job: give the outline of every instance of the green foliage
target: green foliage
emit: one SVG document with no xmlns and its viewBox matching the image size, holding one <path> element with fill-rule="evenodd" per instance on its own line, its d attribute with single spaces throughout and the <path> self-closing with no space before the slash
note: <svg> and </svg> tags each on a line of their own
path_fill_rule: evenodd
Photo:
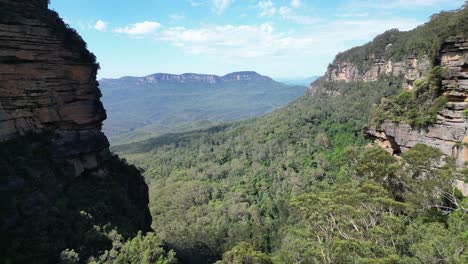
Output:
<svg viewBox="0 0 468 264">
<path fill-rule="evenodd" d="M 423 144 L 418 144 L 402 154 L 401 160 L 398 160 L 379 147 L 368 148 L 364 149 L 354 149 L 349 151 L 349 163 L 347 172 L 355 181 L 360 182 L 373 181 L 386 189 L 397 201 L 404 201 L 420 209 L 429 211 L 433 209 L 449 212 L 457 209 L 455 203 L 460 199 L 453 193 L 454 189 L 453 184 L 456 179 L 463 179 L 463 176 L 456 169 L 452 160 L 445 160 L 440 150 Z"/>
<path fill-rule="evenodd" d="M 381 58 L 385 60 L 400 61 L 410 58 L 414 56 L 418 58 L 425 56 L 430 59 L 436 58 L 443 42 L 452 38 L 459 37 L 467 37 L 468 27 L 468 7 L 465 6 L 458 10 L 448 12 L 446 11 L 432 16 L 430 21 L 410 31 L 405 32 L 401 32 L 396 29 L 390 30 L 378 36 L 371 42 L 363 46 L 351 49 L 336 56 L 336 61 L 344 61 L 353 63 L 358 66 L 361 73 L 367 71 L 372 65 L 372 61 L 368 59 L 372 54 L 377 58 Z"/>
<path fill-rule="evenodd" d="M 405 239 L 413 242 L 409 249 L 411 253 L 422 263 L 465 263 L 468 259 L 468 253 L 466 249 L 468 245 L 468 222 L 466 219 L 466 213 L 453 213 L 448 218 L 446 223 L 434 222 L 422 222 L 421 219 L 409 227 Z"/>
<path fill-rule="evenodd" d="M 279 229 L 288 219 L 288 201 L 293 197 L 316 190 L 333 182 L 346 180 L 339 164 L 343 164 L 347 156 L 347 149 L 353 146 L 361 146 L 367 143 L 361 133 L 362 127 L 369 122 L 369 108 L 383 96 L 394 93 L 400 89 L 398 79 L 383 79 L 375 83 L 360 83 L 341 84 L 321 83 L 323 89 L 333 89 L 340 92 L 343 96 L 331 97 L 324 93 L 315 97 L 304 97 L 286 108 L 257 119 L 246 122 L 239 122 L 202 131 L 168 135 L 138 143 L 113 147 L 131 162 L 143 168 L 145 177 L 150 184 L 151 211 L 154 219 L 153 227 L 156 234 L 164 240 L 170 248 L 175 250 L 180 260 L 199 258 L 215 261 L 240 242 L 247 242 L 263 252 L 270 252 L 280 242 Z"/>
<path fill-rule="evenodd" d="M 453 184 L 456 179 L 462 178 L 451 160 L 444 161 L 442 153 L 440 150 L 422 144 L 418 144 L 408 151 L 402 154 L 402 160 L 407 164 L 404 168 L 404 172 L 406 176 L 403 180 L 407 190 L 405 197 L 406 200 L 414 204 L 419 208 L 425 210 L 430 210 L 436 208 L 440 211 L 447 213 L 456 210 L 457 204 L 459 199 L 455 194 Z M 445 165 L 438 169 L 437 166 L 441 166 L 445 161 Z"/>
<path fill-rule="evenodd" d="M 158 237 L 153 233 L 148 233 L 144 236 L 140 231 L 137 236 L 124 243 L 122 243 L 120 239 L 113 243 L 113 248 L 109 251 L 107 251 L 96 260 L 92 260 L 90 264 L 103 264 L 107 263 L 124 264 L 172 264 L 177 263 L 174 252 L 170 250 L 167 254 L 162 247 L 162 244 Z"/>
<path fill-rule="evenodd" d="M 356 180 L 365 180 L 363 181 L 371 180 L 378 183 L 384 187 L 397 197 L 402 191 L 403 187 L 399 179 L 398 171 L 400 167 L 400 165 L 396 158 L 390 155 L 383 149 L 379 147 L 373 147 L 365 150 L 359 149 L 351 149 L 348 154 L 349 159 L 348 161 L 353 163 L 351 167 L 352 169 L 351 175 L 358 177 Z"/>
<path fill-rule="evenodd" d="M 402 161 L 398 162 L 384 151 L 374 148 L 353 150 L 350 161 L 348 172 L 354 180 L 349 183 L 336 185 L 323 191 L 301 195 L 291 200 L 288 225 L 282 228 L 282 242 L 279 248 L 272 253 L 278 263 L 365 263 L 462 263 L 467 257 L 466 246 L 468 242 L 466 232 L 468 225 L 466 205 L 468 200 L 454 194 L 453 179 L 461 175 L 449 164 L 441 168 L 434 167 L 434 164 L 440 164 L 441 154 L 439 150 L 423 145 L 418 145 L 404 153 Z M 405 187 L 398 190 L 387 184 L 390 177 L 396 186 Z"/>
<path fill-rule="evenodd" d="M 109 177 L 101 178 L 89 173 L 77 179 L 47 211 L 25 221 L 19 228 L 2 233 L 0 258 L 8 263 L 86 263 L 175 263 L 175 252 L 182 263 L 230 263 L 467 263 L 468 222 L 466 217 L 468 202 L 453 187 L 454 179 L 466 179 L 467 171 L 458 171 L 451 160 L 443 161 L 440 151 L 424 145 L 416 145 L 398 160 L 381 149 L 364 147 L 368 142 L 361 133 L 362 128 L 369 123 L 371 106 L 401 91 L 401 78 L 383 78 L 375 82 L 330 83 L 318 80 L 316 96 L 299 99 L 287 107 L 257 119 L 216 126 L 206 130 L 167 135 L 135 144 L 115 147 L 125 157 L 145 170 L 145 177 L 150 183 L 154 234 L 136 233 L 145 217 L 127 198 L 129 177 L 138 175 L 137 169 L 114 157 L 104 165 L 110 172 Z M 47 146 L 51 139 L 20 140 L 0 144 L 0 168 L 8 173 L 0 179 L 3 186 L 13 175 L 25 181 L 26 191 L 40 190 L 45 178 L 30 172 L 55 169 Z M 431 124 L 434 111 L 444 104 L 439 92 L 440 69 L 435 68 L 430 77 L 416 82 L 414 92 L 402 92 L 384 104 L 380 117 L 406 121 L 416 127 Z M 390 58 L 397 58 L 404 53 L 426 50 L 429 55 L 448 31 L 464 34 L 467 23 L 463 23 L 465 10 L 460 10 L 451 17 L 444 13 L 435 16 L 426 28 L 416 28 L 414 39 L 395 31 L 384 34 L 373 48 L 377 52 L 383 47 Z M 24 197 L 19 189 L 2 190 L 2 217 L 10 213 Z M 435 41 L 426 41 L 427 28 L 437 36 Z M 369 54 L 356 49 L 356 59 Z M 399 43 L 387 48 L 388 41 Z M 61 171 L 63 177 L 72 177 Z M 37 161 L 31 162 L 39 154 Z"/>
<path fill-rule="evenodd" d="M 359 259 L 376 259 L 390 257 L 397 254 L 397 245 L 395 241 L 404 231 L 404 220 L 398 217 L 411 211 L 410 206 L 392 199 L 385 189 L 374 184 L 365 183 L 360 186 L 353 184 L 338 184 L 329 190 L 311 194 L 302 195 L 292 200 L 291 205 L 291 216 L 296 220 L 283 231 L 286 238 L 276 254 L 281 263 L 291 263 L 294 259 L 302 263 L 349 263 Z M 298 241 L 305 240 L 308 250 L 293 248 L 301 245 L 288 243 L 290 239 Z"/>
<path fill-rule="evenodd" d="M 79 254 L 77 253 L 72 249 L 72 250 L 67 249 L 63 251 L 62 251 L 60 255 L 60 264 L 75 264 L 79 263 Z"/>
<path fill-rule="evenodd" d="M 373 111 L 373 122 L 378 125 L 387 120 L 395 122 L 405 122 L 415 128 L 425 128 L 436 122 L 438 112 L 444 108 L 448 100 L 445 96 L 442 96 L 441 85 L 444 73 L 444 70 L 438 66 L 433 68 L 429 76 L 419 79 L 415 81 L 413 90 L 409 91 L 403 91 L 397 95 L 382 99 L 381 104 Z"/>
<path fill-rule="evenodd" d="M 2 222 L 18 215 L 18 211 L 22 213 L 19 224 L 2 232 L 0 239 L 0 258 L 7 263 L 76 263 L 84 263 L 92 256 L 98 256 L 106 249 L 111 249 L 118 229 L 119 238 L 126 239 L 132 237 L 145 226 L 147 216 L 127 195 L 131 177 L 141 177 L 138 170 L 115 157 L 101 164 L 108 172 L 108 177 L 100 177 L 87 173 L 75 179 L 73 171 L 68 169 L 66 164 L 60 164 L 53 160 L 52 145 L 53 135 L 29 135 L 0 143 L 0 166 L 2 187 L 0 190 L 2 199 L 1 216 Z M 51 204 L 47 198 L 51 189 L 55 188 L 54 181 L 59 181 L 64 184 L 73 179 L 72 187 L 68 188 Z"/>
<path fill-rule="evenodd" d="M 242 242 L 229 251 L 223 254 L 223 260 L 215 263 L 218 264 L 271 264 L 273 263 L 268 255 L 261 252 L 255 250 L 252 245 L 248 244 L 249 243 Z"/>
<path fill-rule="evenodd" d="M 200 129 L 205 129 L 220 123 L 259 116 L 285 105 L 303 95 L 308 88 L 304 86 L 290 86 L 267 79 L 254 76 L 254 80 L 221 82 L 212 84 L 200 82 L 185 82 L 165 81 L 140 84 L 139 78 L 127 77 L 115 80 L 103 80 L 99 82 L 103 95 L 103 101 L 109 117 L 105 122 L 104 131 L 109 136 L 112 145 L 122 144 L 139 141 L 168 133 L 177 133 Z"/>
<path fill-rule="evenodd" d="M 318 262 L 339 263 L 394 263 L 398 262 L 417 263 L 426 258 L 418 255 L 417 245 L 423 242 L 422 231 L 414 223 L 441 223 L 447 226 L 449 216 L 459 212 L 464 215 L 461 196 L 450 195 L 453 179 L 461 177 L 449 161 L 443 168 L 433 168 L 432 164 L 442 164 L 440 151 L 419 144 L 398 160 L 379 148 L 363 148 L 368 142 L 362 138 L 361 129 L 370 121 L 370 107 L 384 97 L 401 90 L 401 81 L 397 79 L 382 79 L 374 83 L 351 83 L 345 84 L 321 82 L 316 97 L 304 97 L 287 107 L 255 120 L 214 127 L 208 130 L 168 135 L 134 144 L 115 147 L 125 157 L 145 170 L 144 175 L 150 183 L 151 209 L 154 219 L 153 228 L 158 235 L 177 255 L 181 262 L 193 261 L 201 263 L 212 262 L 222 258 L 227 262 L 226 252 L 237 262 L 243 256 L 255 255 L 255 249 L 268 255 L 274 263 L 314 263 Z M 446 253 L 462 255 L 465 251 L 455 252 L 459 239 Z M 339 96 L 328 96 L 325 91 L 335 91 Z M 452 233 L 441 233 L 445 236 L 436 239 L 448 239 Z M 417 232 L 409 237 L 408 229 Z M 433 251 L 425 257 L 434 256 Z"/>
</svg>

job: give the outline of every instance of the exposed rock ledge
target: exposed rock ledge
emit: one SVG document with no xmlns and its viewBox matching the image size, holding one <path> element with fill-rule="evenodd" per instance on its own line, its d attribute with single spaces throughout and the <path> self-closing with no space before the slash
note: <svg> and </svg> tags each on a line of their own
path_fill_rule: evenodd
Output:
<svg viewBox="0 0 468 264">
<path fill-rule="evenodd" d="M 444 94 L 448 97 L 449 101 L 444 109 L 440 112 L 434 125 L 426 129 L 421 130 L 413 129 L 408 125 L 404 123 L 397 124 L 387 121 L 377 127 L 367 129 L 366 134 L 375 140 L 375 142 L 390 152 L 391 154 L 398 155 L 417 144 L 420 143 L 439 148 L 446 156 L 454 158 L 458 166 L 463 167 L 468 160 L 468 123 L 465 112 L 468 107 L 468 39 L 458 39 L 449 41 L 442 45 L 440 53 L 440 65 L 448 69 L 450 75 L 442 82 Z"/>
<path fill-rule="evenodd" d="M 425 73 L 429 71 L 431 64 L 430 60 L 426 57 L 419 59 L 415 57 L 409 57 L 405 60 L 394 62 L 390 60 L 386 60 L 372 56 L 368 59 L 372 65 L 369 69 L 362 72 L 357 65 L 344 61 L 336 61 L 329 66 L 325 76 L 327 81 L 333 81 L 331 82 L 342 81 L 346 82 L 355 81 L 363 81 L 365 82 L 378 80 L 380 76 L 386 75 L 393 76 L 397 76 L 404 75 L 406 82 L 406 88 L 411 89 L 414 81 L 419 78 Z"/>
<path fill-rule="evenodd" d="M 437 124 L 426 130 L 417 130 L 404 123 L 395 124 L 389 121 L 386 121 L 377 128 L 369 128 L 365 130 L 366 134 L 372 138 L 377 144 L 385 149 L 390 153 L 394 155 L 399 155 L 403 152 L 411 148 L 417 144 L 425 144 L 440 149 L 446 156 L 454 158 L 459 166 L 463 166 L 466 161 L 468 161 L 468 147 L 466 147 L 461 143 L 468 143 L 468 137 L 466 133 L 468 128 L 466 124 L 461 124 L 458 126 L 449 126 L 441 124 Z"/>
</svg>

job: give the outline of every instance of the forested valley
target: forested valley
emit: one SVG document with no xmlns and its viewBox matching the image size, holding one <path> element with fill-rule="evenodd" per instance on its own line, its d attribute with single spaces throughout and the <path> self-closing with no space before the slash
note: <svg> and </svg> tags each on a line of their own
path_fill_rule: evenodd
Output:
<svg viewBox="0 0 468 264">
<path fill-rule="evenodd" d="M 202 124 L 203 129 L 151 137 L 151 133 L 130 144 L 110 146 L 107 138 L 101 130 L 106 115 L 96 77 L 99 65 L 82 38 L 49 8 L 47 0 L 22 1 L 0 0 L 0 38 L 5 51 L 0 56 L 0 72 L 6 86 L 0 93 L 0 263 L 81 263 L 206 264 L 413 263 L 468 263 L 468 170 L 467 166 L 468 154 L 468 3 L 458 9 L 433 15 L 430 21 L 410 31 L 388 30 L 366 44 L 338 54 L 324 76 L 313 82 L 305 94 L 291 103 L 267 114 L 246 120 L 220 123 L 230 119 L 217 120 L 214 126 Z"/>
<path fill-rule="evenodd" d="M 315 82 L 315 94 L 304 96 L 286 107 L 265 116 L 244 122 L 236 122 L 194 132 L 167 135 L 130 145 L 116 146 L 113 150 L 141 169 L 150 186 L 150 206 L 155 234 L 171 249 L 182 263 L 209 263 L 221 259 L 219 263 L 462 263 L 467 261 L 468 223 L 466 216 L 468 201 L 453 185 L 454 180 L 467 180 L 468 171 L 458 167 L 438 149 L 421 144 L 417 145 L 396 158 L 377 146 L 370 147 L 363 130 L 366 126 L 393 118 L 394 122 L 408 122 L 416 128 L 432 125 L 437 113 L 446 102 L 440 91 L 442 69 L 436 68 L 416 82 L 413 94 L 405 91 L 403 77 L 382 76 L 376 81 L 329 82 L 323 78 Z M 383 52 L 382 56 L 395 57 L 403 53 L 426 54 L 423 50 L 436 50 L 443 41 L 451 36 L 466 35 L 467 8 L 452 12 L 445 12 L 434 16 L 430 22 L 410 32 L 389 31 L 376 38 L 373 42 L 340 55 L 359 62 L 366 54 Z M 385 52 L 389 42 L 394 43 L 395 54 Z M 408 117 L 395 120 L 394 116 L 403 111 Z M 426 31 L 437 32 L 428 37 Z M 413 108 L 405 113 L 402 107 Z"/>
</svg>

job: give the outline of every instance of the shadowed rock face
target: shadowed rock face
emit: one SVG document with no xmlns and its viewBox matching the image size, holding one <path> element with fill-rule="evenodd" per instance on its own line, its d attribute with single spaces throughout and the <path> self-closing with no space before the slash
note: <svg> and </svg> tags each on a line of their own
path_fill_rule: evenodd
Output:
<svg viewBox="0 0 468 264">
<path fill-rule="evenodd" d="M 100 100 L 101 95 L 96 82 L 97 65 L 94 56 L 86 50 L 86 45 L 74 31 L 66 27 L 57 14 L 47 9 L 47 0 L 27 1 L 14 1 L 0 0 L 0 44 L 1 48 L 0 59 L 0 141 L 31 132 L 54 132 L 57 136 L 56 142 L 59 147 L 55 158 L 65 158 L 76 165 L 77 175 L 85 168 L 90 169 L 95 162 L 82 162 L 81 160 L 98 159 L 108 147 L 107 139 L 101 132 L 102 121 L 106 119 L 106 113 Z"/>
<path fill-rule="evenodd" d="M 75 180 L 83 175 L 102 178 L 111 177 L 119 173 L 109 166 L 116 160 L 110 155 L 108 139 L 101 131 L 102 123 L 106 118 L 106 113 L 100 100 L 101 95 L 96 78 L 98 67 L 94 55 L 87 50 L 85 43 L 75 31 L 67 27 L 55 12 L 48 10 L 48 0 L 0 0 L 0 142 L 9 140 L 19 136 L 33 134 L 46 134 L 50 136 L 52 166 L 41 170 L 31 171 L 37 179 L 46 182 L 48 186 L 35 186 L 29 195 L 25 194 L 20 198 L 14 196 L 16 211 L 0 220 L 0 229 L 12 227 L 26 217 L 45 211 L 63 191 L 72 186 Z M 151 221 L 148 208 L 148 189 L 141 175 L 138 172 L 131 176 L 123 175 L 123 189 L 127 190 L 123 195 L 129 199 L 145 220 L 138 227 L 144 230 L 149 230 Z M 12 172 L 2 175 L 6 182 L 0 189 L 9 193 L 25 192 L 25 176 Z M 11 171 L 7 164 L 0 164 Z"/>
<path fill-rule="evenodd" d="M 377 128 L 371 128 L 366 131 L 371 138 L 375 139 L 377 143 L 386 149 L 391 153 L 397 155 L 419 143 L 425 144 L 441 149 L 444 154 L 453 158 L 457 161 L 457 166 L 463 166 L 468 160 L 468 147 L 465 146 L 468 141 L 468 122 L 464 110 L 468 108 L 468 40 L 464 39 L 458 39 L 446 42 L 442 47 L 440 54 L 440 65 L 448 69 L 449 77 L 442 82 L 444 95 L 448 97 L 449 102 L 444 109 L 440 112 L 434 125 L 426 129 L 420 130 L 413 129 L 408 125 L 404 123 L 396 124 L 389 121 L 386 121 Z"/>
</svg>

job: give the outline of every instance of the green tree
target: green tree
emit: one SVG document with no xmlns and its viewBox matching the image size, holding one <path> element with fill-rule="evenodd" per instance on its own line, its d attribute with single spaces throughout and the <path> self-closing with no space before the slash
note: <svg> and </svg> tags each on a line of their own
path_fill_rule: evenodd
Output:
<svg viewBox="0 0 468 264">
<path fill-rule="evenodd" d="M 114 247 L 109 251 L 107 251 L 101 256 L 97 260 L 93 260 L 92 263 L 99 264 L 97 263 L 132 264 L 172 264 L 177 263 L 174 252 L 172 251 L 166 252 L 162 247 L 162 243 L 154 233 L 148 233 L 144 236 L 140 231 L 136 236 L 123 244 L 119 243 L 114 243 Z"/>
<path fill-rule="evenodd" d="M 223 254 L 223 259 L 216 264 L 271 264 L 273 263 L 268 255 L 261 252 L 255 250 L 252 245 L 245 242 L 242 242 L 234 247 L 229 251 Z"/>
</svg>

